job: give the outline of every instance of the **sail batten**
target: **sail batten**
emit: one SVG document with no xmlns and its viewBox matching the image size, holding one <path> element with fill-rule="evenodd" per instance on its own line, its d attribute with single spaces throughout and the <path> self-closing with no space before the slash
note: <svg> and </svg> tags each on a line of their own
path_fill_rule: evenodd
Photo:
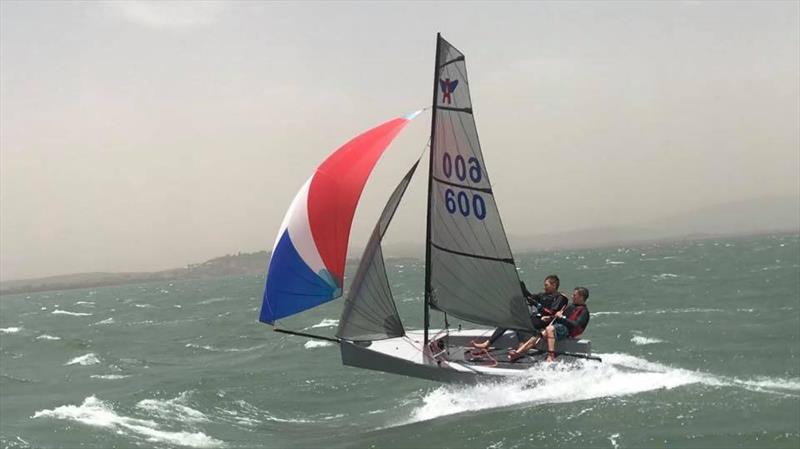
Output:
<svg viewBox="0 0 800 449">
<path fill-rule="evenodd" d="M 515 263 L 514 258 L 500 258 L 488 256 L 484 256 L 479 254 L 467 253 L 446 248 L 431 242 L 431 246 L 442 251 L 461 256 L 468 257 L 476 258 L 478 259 L 489 260 L 507 263 L 514 265 Z"/>
<path fill-rule="evenodd" d="M 440 183 L 449 185 L 455 187 L 477 191 L 489 194 L 493 194 L 493 190 L 489 187 L 475 187 L 470 185 L 460 184 L 454 182 L 448 181 L 434 177 L 433 178 L 434 180 Z"/>
</svg>

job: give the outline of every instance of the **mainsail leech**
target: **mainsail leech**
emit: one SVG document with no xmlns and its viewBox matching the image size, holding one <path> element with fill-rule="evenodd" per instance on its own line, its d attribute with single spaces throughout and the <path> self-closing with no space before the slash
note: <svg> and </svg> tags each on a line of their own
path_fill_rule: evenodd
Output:
<svg viewBox="0 0 800 449">
<path fill-rule="evenodd" d="M 317 169 L 314 174 L 298 192 L 285 216 L 277 237 L 269 265 L 259 321 L 272 324 L 277 320 L 311 308 L 339 297 L 342 293 L 345 261 L 351 226 L 357 204 L 369 175 L 380 157 L 388 146 L 409 121 L 419 115 L 420 111 L 389 121 L 357 136 L 332 153 Z"/>
</svg>

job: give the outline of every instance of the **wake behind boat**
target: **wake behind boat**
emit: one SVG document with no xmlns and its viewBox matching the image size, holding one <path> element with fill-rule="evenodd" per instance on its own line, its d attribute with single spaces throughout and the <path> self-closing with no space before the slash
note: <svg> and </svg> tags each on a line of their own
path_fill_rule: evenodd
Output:
<svg viewBox="0 0 800 449">
<path fill-rule="evenodd" d="M 464 54 L 437 34 L 428 171 L 428 195 L 424 298 L 424 329 L 407 333 L 397 312 L 385 268 L 381 243 L 420 161 L 415 162 L 392 193 L 370 237 L 346 299 L 334 341 L 340 342 L 342 361 L 346 365 L 447 382 L 472 382 L 487 376 L 516 376 L 543 360 L 541 345 L 512 364 L 505 355 L 508 349 L 516 346 L 517 340 L 506 333 L 491 350 L 472 349 L 471 342 L 487 336 L 493 329 L 461 330 L 431 330 L 431 313 L 441 314 L 445 324 L 448 316 L 480 325 L 536 333 L 495 199 L 482 153 L 473 114 Z M 270 261 L 260 318 L 278 331 L 320 338 L 314 335 L 278 328 L 277 321 L 342 296 L 346 253 L 354 211 L 370 173 L 389 144 L 419 112 L 389 121 L 356 137 L 331 154 L 298 192 L 282 222 Z M 592 358 L 589 340 L 567 339 L 559 341 L 555 352 L 567 357 Z"/>
</svg>

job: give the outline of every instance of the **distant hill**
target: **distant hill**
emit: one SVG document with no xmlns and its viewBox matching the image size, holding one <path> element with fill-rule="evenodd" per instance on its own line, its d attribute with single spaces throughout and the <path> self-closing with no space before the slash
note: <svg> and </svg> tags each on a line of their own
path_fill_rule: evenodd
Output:
<svg viewBox="0 0 800 449">
<path fill-rule="evenodd" d="M 643 224 L 665 236 L 674 236 L 698 234 L 726 235 L 778 231 L 795 231 L 800 232 L 800 196 L 796 197 L 769 197 L 737 201 L 715 205 L 665 217 Z"/>
<path fill-rule="evenodd" d="M 523 236 L 517 235 L 509 235 L 509 240 L 514 251 L 566 248 L 576 248 L 647 242 L 666 240 L 706 238 L 720 236 L 745 235 L 772 232 L 800 232 L 800 197 L 768 197 L 732 202 L 710 206 L 645 222 L 635 226 L 590 228 L 563 232 Z"/>
<path fill-rule="evenodd" d="M 263 275 L 269 259 L 270 253 L 266 251 L 251 253 L 242 253 L 214 258 L 202 263 L 188 265 L 184 268 L 173 269 L 155 272 L 107 273 L 100 272 L 63 275 L 34 279 L 8 281 L 0 282 L 0 295 L 41 291 L 58 290 L 129 284 L 171 280 L 199 279 L 219 277 L 233 275 Z"/>
<path fill-rule="evenodd" d="M 526 236 L 508 235 L 514 253 L 537 250 L 596 247 L 623 244 L 627 245 L 664 240 L 693 239 L 772 232 L 800 233 L 800 197 L 772 197 L 720 204 L 666 217 L 629 227 L 605 227 Z M 237 275 L 264 275 L 271 254 L 266 251 L 251 253 L 242 253 L 215 258 L 199 264 L 191 264 L 186 267 L 155 272 L 113 273 L 86 273 L 56 276 L 43 278 L 0 282 L 0 295 L 41 291 L 83 288 L 171 280 L 198 279 Z M 387 257 L 421 257 L 424 253 L 422 240 L 412 244 L 401 243 L 384 246 L 384 253 Z M 355 267 L 355 259 L 349 259 L 347 271 L 352 272 Z M 349 254 L 360 255 L 362 250 L 353 248 Z"/>
</svg>

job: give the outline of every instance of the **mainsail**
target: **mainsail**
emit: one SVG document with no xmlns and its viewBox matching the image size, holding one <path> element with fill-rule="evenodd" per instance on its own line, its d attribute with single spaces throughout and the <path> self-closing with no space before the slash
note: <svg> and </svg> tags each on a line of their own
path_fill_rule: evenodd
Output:
<svg viewBox="0 0 800 449">
<path fill-rule="evenodd" d="M 436 72 L 433 108 L 429 200 L 429 229 L 426 296 L 431 307 L 471 322 L 514 329 L 532 329 L 527 307 L 521 292 L 519 277 L 497 207 L 483 157 L 474 120 L 464 55 L 440 36 L 437 46 Z"/>
<path fill-rule="evenodd" d="M 381 246 L 381 242 L 412 177 L 418 164 L 418 159 L 400 182 L 391 195 L 374 229 L 363 255 L 344 306 L 336 337 L 356 341 L 377 340 L 404 336 L 405 333 L 393 299 L 386 272 Z"/>
<path fill-rule="evenodd" d="M 296 195 L 284 218 L 275 243 L 270 261 L 260 316 L 260 321 L 271 324 L 276 320 L 311 308 L 341 296 L 348 242 L 352 222 L 358 200 L 371 171 L 386 148 L 411 119 L 419 115 L 419 111 L 409 115 L 391 120 L 365 132 L 349 141 L 330 155 L 317 169 Z"/>
</svg>

